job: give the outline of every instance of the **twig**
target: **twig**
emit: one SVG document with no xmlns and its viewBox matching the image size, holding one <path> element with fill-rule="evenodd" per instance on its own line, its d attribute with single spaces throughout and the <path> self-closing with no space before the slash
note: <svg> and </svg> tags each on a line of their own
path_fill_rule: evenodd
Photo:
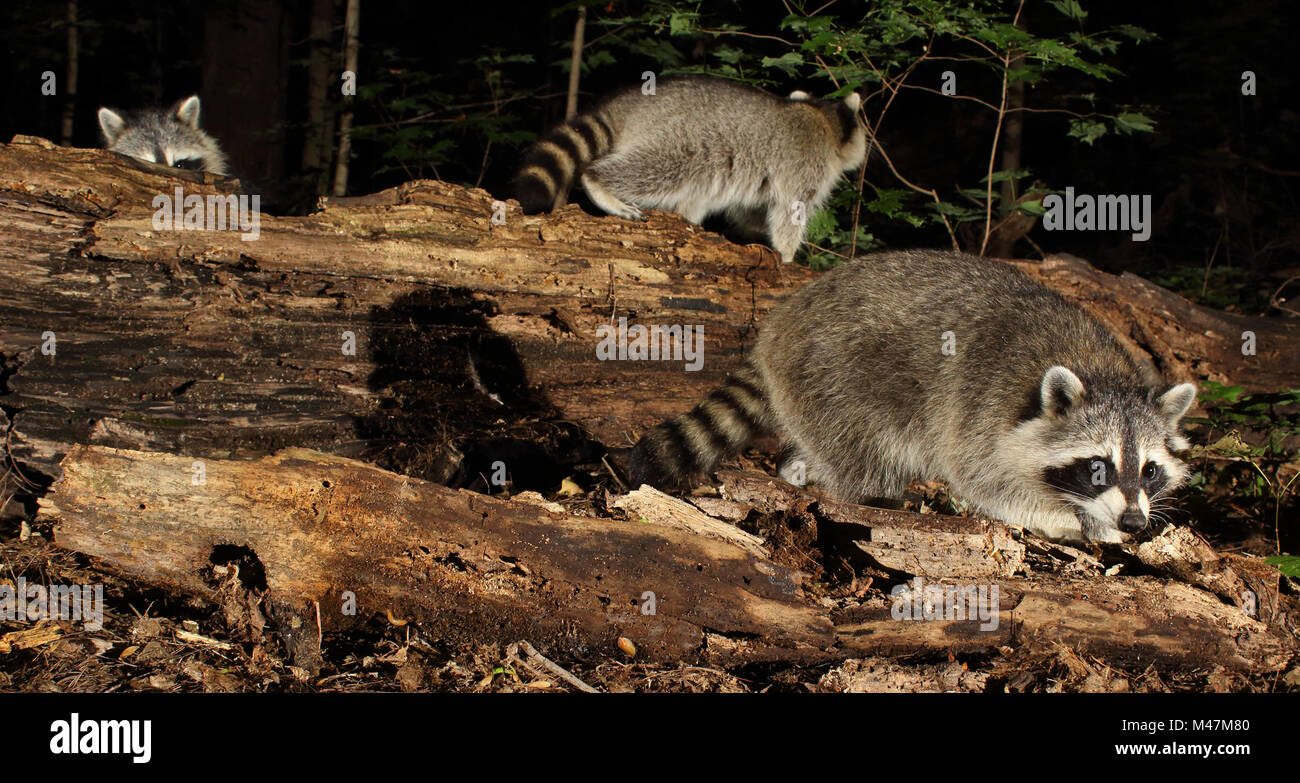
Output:
<svg viewBox="0 0 1300 783">
<path fill-rule="evenodd" d="M 557 664 L 542 655 L 526 641 L 520 640 L 519 642 L 513 643 L 507 648 L 507 655 L 520 661 L 528 666 L 541 668 L 560 678 L 573 687 L 583 692 L 590 693 L 601 693 L 598 689 L 593 688 Z M 520 651 L 527 657 L 520 657 Z"/>
</svg>

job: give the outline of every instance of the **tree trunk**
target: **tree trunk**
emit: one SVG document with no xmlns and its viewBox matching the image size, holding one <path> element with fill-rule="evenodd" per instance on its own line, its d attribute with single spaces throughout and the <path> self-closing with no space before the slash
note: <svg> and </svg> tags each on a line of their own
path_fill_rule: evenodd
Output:
<svg viewBox="0 0 1300 783">
<path fill-rule="evenodd" d="M 1024 113 L 1026 86 L 1022 78 L 1009 83 L 1003 133 L 1001 144 L 1001 171 L 1012 172 L 1020 168 L 1024 126 Z M 1015 178 L 1009 176 L 1000 183 L 1000 197 L 999 222 L 993 231 L 990 254 L 997 257 L 1008 257 L 1013 255 L 1015 245 L 1019 238 L 1008 230 L 1008 220 L 1015 210 L 1018 197 Z M 1010 69 L 1024 68 L 1024 56 L 1020 55 L 1010 59 Z"/>
<path fill-rule="evenodd" d="M 78 79 L 79 56 L 77 23 L 78 19 L 78 9 L 76 0 L 68 0 L 66 7 L 67 36 L 66 51 L 67 62 L 64 89 L 64 105 L 61 126 L 61 143 L 66 146 L 71 144 L 74 128 Z"/>
<path fill-rule="evenodd" d="M 352 105 L 355 100 L 355 94 L 344 98 L 344 108 L 340 114 L 338 153 L 335 164 L 332 193 L 336 197 L 346 195 L 347 189 L 353 116 Z M 359 30 L 360 0 L 347 0 L 347 7 L 345 19 L 344 56 L 344 72 L 352 75 L 353 80 L 359 78 L 357 73 L 359 42 Z"/>
<path fill-rule="evenodd" d="M 276 184 L 284 178 L 285 152 L 283 134 L 267 134 L 265 130 L 282 128 L 288 119 L 286 85 L 289 79 L 289 29 L 283 6 L 279 3 L 222 3 L 209 5 L 204 15 L 203 46 L 202 125 L 220 141 L 238 175 L 255 183 L 266 207 L 283 197 Z"/>
<path fill-rule="evenodd" d="M 307 105 L 302 166 L 304 172 L 316 178 L 318 195 L 324 193 L 324 178 L 321 173 L 327 167 L 332 132 L 331 123 L 327 122 L 327 99 L 331 65 L 334 60 L 331 44 L 331 32 L 333 24 L 333 0 L 312 0 L 310 16 L 307 48 L 308 54 L 306 101 Z"/>
<path fill-rule="evenodd" d="M 580 80 L 582 55 L 584 44 L 585 29 L 587 14 L 587 6 L 580 6 L 577 10 L 577 17 L 574 28 L 566 105 L 565 122 L 572 122 L 577 115 L 578 96 Z"/>
</svg>

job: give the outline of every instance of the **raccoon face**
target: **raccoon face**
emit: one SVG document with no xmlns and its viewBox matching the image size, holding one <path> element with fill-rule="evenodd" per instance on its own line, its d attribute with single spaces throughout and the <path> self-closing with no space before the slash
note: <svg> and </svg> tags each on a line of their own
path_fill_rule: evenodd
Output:
<svg viewBox="0 0 1300 783">
<path fill-rule="evenodd" d="M 106 148 L 137 159 L 170 167 L 221 174 L 227 173 L 225 159 L 214 139 L 199 128 L 200 102 L 198 96 L 190 96 L 166 111 L 147 111 L 133 117 L 125 116 L 111 109 L 100 108 L 98 117 Z"/>
<path fill-rule="evenodd" d="M 1186 480 L 1186 466 L 1173 454 L 1189 447 L 1179 431 L 1179 421 L 1194 401 L 1197 387 L 1190 383 L 1179 384 L 1158 395 L 1154 390 L 1113 390 L 1101 387 L 1089 389 L 1071 370 L 1058 366 L 1045 371 L 1040 388 L 1041 411 L 1037 420 L 1043 427 L 1044 464 L 1040 478 L 1050 492 L 1073 507 L 1086 539 L 1117 542 L 1146 531 L 1153 515 L 1159 517 L 1163 508 L 1162 499 Z"/>
</svg>

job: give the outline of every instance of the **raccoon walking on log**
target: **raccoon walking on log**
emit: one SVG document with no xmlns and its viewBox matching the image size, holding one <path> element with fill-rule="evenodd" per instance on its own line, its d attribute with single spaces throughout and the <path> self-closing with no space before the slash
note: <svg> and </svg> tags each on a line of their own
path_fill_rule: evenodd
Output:
<svg viewBox="0 0 1300 783">
<path fill-rule="evenodd" d="M 207 172 L 223 176 L 228 174 L 226 157 L 215 139 L 199 128 L 200 104 L 199 96 L 191 96 L 176 103 L 169 109 L 148 109 L 132 113 L 122 113 L 106 107 L 99 110 L 98 120 L 106 149 L 147 162 L 178 168 Z"/>
<path fill-rule="evenodd" d="M 854 92 L 841 100 L 816 100 L 801 91 L 784 98 L 750 87 L 708 76 L 659 79 L 654 94 L 643 94 L 638 86 L 612 92 L 588 112 L 550 131 L 527 153 L 514 183 L 514 193 L 527 213 L 545 212 L 562 204 L 576 177 L 592 201 L 608 214 L 641 221 L 643 208 L 675 211 L 697 225 L 711 214 L 722 214 L 741 229 L 766 235 L 783 261 L 791 261 L 805 236 L 807 218 L 825 201 L 843 171 L 857 168 L 865 158 L 866 136 L 856 117 L 861 98 Z"/>
<path fill-rule="evenodd" d="M 802 467 L 804 477 L 843 501 L 899 497 L 912 479 L 940 479 L 978 511 L 1051 538 L 1118 542 L 1143 531 L 1165 497 L 1186 479 L 1186 466 L 1173 454 L 1188 447 L 1178 425 L 1197 395 L 1193 383 L 1158 387 L 1144 375 L 1114 337 L 1082 309 L 1003 262 L 955 253 L 915 251 L 878 254 L 846 263 L 796 292 L 768 315 L 746 364 L 693 410 L 647 432 L 635 446 L 628 466 L 633 485 L 679 486 L 739 451 L 761 430 L 776 429 L 784 441 L 782 476 L 788 480 Z"/>
</svg>

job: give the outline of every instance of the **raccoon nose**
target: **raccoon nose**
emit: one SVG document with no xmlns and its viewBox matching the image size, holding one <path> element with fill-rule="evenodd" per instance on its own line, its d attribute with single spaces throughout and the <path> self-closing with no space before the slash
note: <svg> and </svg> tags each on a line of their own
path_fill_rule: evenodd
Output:
<svg viewBox="0 0 1300 783">
<path fill-rule="evenodd" d="M 1140 509 L 1131 509 L 1125 511 L 1120 518 L 1118 524 L 1121 531 L 1130 534 L 1135 534 L 1145 529 L 1147 525 L 1147 519 Z"/>
</svg>

